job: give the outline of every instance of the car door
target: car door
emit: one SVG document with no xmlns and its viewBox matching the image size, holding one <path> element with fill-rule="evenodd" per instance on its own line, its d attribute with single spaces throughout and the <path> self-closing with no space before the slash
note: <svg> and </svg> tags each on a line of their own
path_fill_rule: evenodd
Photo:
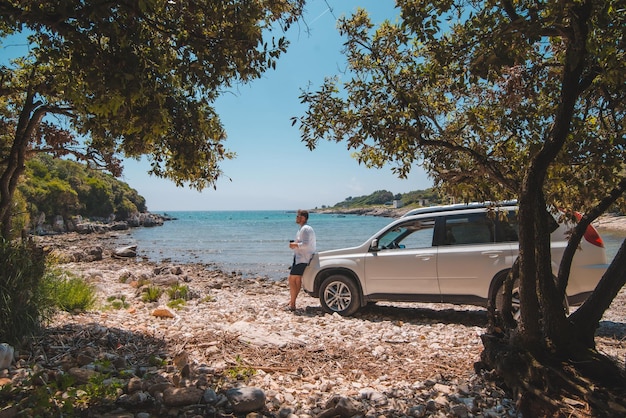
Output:
<svg viewBox="0 0 626 418">
<path fill-rule="evenodd" d="M 421 219 L 413 219 L 397 225 L 382 233 L 377 239 L 378 247 L 368 253 L 365 259 L 365 274 L 364 293 L 368 295 L 380 294 L 385 295 L 392 295 L 439 294 L 439 287 L 437 281 L 437 251 L 433 246 L 434 218 L 430 217 Z"/>
<path fill-rule="evenodd" d="M 512 246 L 510 242 L 497 242 L 494 215 L 486 212 L 469 213 L 445 216 L 441 227 L 445 229 L 446 241 L 438 247 L 437 265 L 439 284 L 444 299 L 449 301 L 460 302 L 464 299 L 473 298 L 480 299 L 487 298 L 490 282 L 496 273 L 511 266 L 513 261 L 512 252 Z"/>
</svg>

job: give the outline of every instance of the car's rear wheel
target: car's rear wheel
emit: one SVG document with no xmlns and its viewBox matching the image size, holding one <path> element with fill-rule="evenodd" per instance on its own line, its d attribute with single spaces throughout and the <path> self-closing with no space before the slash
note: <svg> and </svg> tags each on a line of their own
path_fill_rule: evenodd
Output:
<svg viewBox="0 0 626 418">
<path fill-rule="evenodd" d="M 521 313 L 520 312 L 520 302 L 519 283 L 519 279 L 515 279 L 512 290 L 512 310 L 513 318 L 517 321 L 519 321 Z M 506 274 L 505 277 L 500 284 L 499 288 L 497 289 L 496 294 L 494 299 L 495 303 L 495 308 L 498 312 L 502 312 L 504 305 L 505 294 L 504 293 L 504 283 L 506 279 Z M 569 312 L 569 305 L 566 297 L 563 304 L 564 310 L 567 315 Z"/>
<path fill-rule="evenodd" d="M 319 292 L 321 304 L 324 310 L 330 313 L 337 313 L 343 316 L 349 316 L 355 313 L 360 308 L 360 295 L 357 287 L 353 280 L 343 275 L 338 274 L 329 277 L 323 281 Z"/>
<path fill-rule="evenodd" d="M 520 313 L 520 304 L 519 283 L 519 279 L 516 279 L 513 284 L 512 293 L 512 302 L 511 306 L 513 317 L 516 321 L 519 321 Z M 496 291 L 495 298 L 495 309 L 499 312 L 503 312 L 505 297 L 504 289 L 505 280 L 502 281 Z"/>
</svg>

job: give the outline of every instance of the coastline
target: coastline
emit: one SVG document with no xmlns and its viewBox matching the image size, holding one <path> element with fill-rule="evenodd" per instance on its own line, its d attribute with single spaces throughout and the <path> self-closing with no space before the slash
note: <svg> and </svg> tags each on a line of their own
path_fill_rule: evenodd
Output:
<svg viewBox="0 0 626 418">
<path fill-rule="evenodd" d="M 407 212 L 414 208 L 403 208 L 381 207 L 374 207 L 366 208 L 360 207 L 362 208 L 349 208 L 341 209 L 337 208 L 317 209 L 311 209 L 310 212 L 312 213 L 333 214 L 350 215 L 373 216 L 394 218 L 398 218 L 402 216 Z"/>
</svg>

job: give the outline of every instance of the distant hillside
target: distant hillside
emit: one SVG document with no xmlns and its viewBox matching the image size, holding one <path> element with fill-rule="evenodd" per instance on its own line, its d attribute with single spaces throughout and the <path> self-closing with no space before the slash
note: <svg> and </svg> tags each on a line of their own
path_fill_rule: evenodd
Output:
<svg viewBox="0 0 626 418">
<path fill-rule="evenodd" d="M 388 205 L 392 205 L 394 200 L 401 201 L 402 206 L 426 206 L 436 204 L 442 204 L 443 200 L 434 189 L 430 188 L 431 189 L 413 191 L 402 194 L 393 194 L 392 192 L 385 190 L 376 191 L 369 195 L 354 197 L 349 197 L 342 201 L 337 203 L 329 209 L 339 209 L 362 208 L 373 206 Z"/>
<path fill-rule="evenodd" d="M 28 161 L 26 165 L 26 171 L 18 190 L 16 201 L 21 210 L 17 216 L 21 224 L 27 225 L 44 217 L 49 221 L 57 215 L 67 219 L 76 216 L 91 219 L 111 219 L 113 214 L 116 220 L 126 220 L 133 214 L 147 212 L 145 199 L 127 184 L 110 175 L 73 161 L 55 159 L 47 155 L 40 155 Z"/>
</svg>

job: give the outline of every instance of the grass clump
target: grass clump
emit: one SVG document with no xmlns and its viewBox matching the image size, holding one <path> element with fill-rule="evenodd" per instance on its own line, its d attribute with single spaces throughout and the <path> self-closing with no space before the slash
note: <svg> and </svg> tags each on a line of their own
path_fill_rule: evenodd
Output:
<svg viewBox="0 0 626 418">
<path fill-rule="evenodd" d="M 210 295 L 205 295 L 200 301 L 200 302 L 205 303 L 211 303 L 216 301 L 216 299 L 214 296 Z"/>
<path fill-rule="evenodd" d="M 96 297 L 94 287 L 88 284 L 82 279 L 70 273 L 56 269 L 49 269 L 46 274 L 52 276 L 47 279 L 51 288 L 56 307 L 61 310 L 68 312 L 83 312 L 89 310 L 95 305 Z"/>
<path fill-rule="evenodd" d="M 179 310 L 185 305 L 188 300 L 192 299 L 192 294 L 188 286 L 184 285 L 175 284 L 167 289 L 167 293 L 170 300 L 167 304 L 168 307 Z"/>
<path fill-rule="evenodd" d="M 186 301 L 182 299 L 178 298 L 180 299 L 176 299 L 170 300 L 167 304 L 167 306 L 173 309 L 179 310 L 183 308 L 182 307 L 186 305 Z"/>
<path fill-rule="evenodd" d="M 155 286 L 151 286 L 147 287 L 142 295 L 142 300 L 145 302 L 156 302 L 161 296 L 163 292 L 164 291 L 160 288 Z"/>
<path fill-rule="evenodd" d="M 189 288 L 187 285 L 173 284 L 167 291 L 168 296 L 172 300 L 181 299 L 186 301 L 189 300 L 191 296 Z"/>
<path fill-rule="evenodd" d="M 126 296 L 124 295 L 114 295 L 109 297 L 108 296 L 107 301 L 110 307 L 116 310 L 125 309 L 127 309 L 130 305 L 126 300 Z"/>
<path fill-rule="evenodd" d="M 247 381 L 256 374 L 256 369 L 251 367 L 243 365 L 243 360 L 238 354 L 235 359 L 237 364 L 234 366 L 226 370 L 226 374 L 233 379 Z"/>
<path fill-rule="evenodd" d="M 47 260 L 43 250 L 30 242 L 10 242 L 0 238 L 0 341 L 19 346 L 27 337 L 35 335 L 41 328 L 42 324 L 50 319 L 56 310 L 62 310 L 70 312 L 84 311 L 92 308 L 96 300 L 95 289 L 80 278 L 53 266 L 54 256 Z"/>
</svg>

